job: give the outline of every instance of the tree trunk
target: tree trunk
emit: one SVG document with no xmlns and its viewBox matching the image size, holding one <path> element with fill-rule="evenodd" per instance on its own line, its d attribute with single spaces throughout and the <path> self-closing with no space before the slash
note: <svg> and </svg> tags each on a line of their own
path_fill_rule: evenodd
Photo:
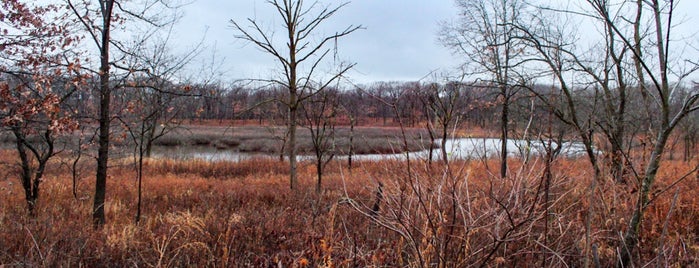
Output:
<svg viewBox="0 0 699 268">
<path fill-rule="evenodd" d="M 441 145 L 442 151 L 442 158 L 445 164 L 445 165 L 449 163 L 448 158 L 448 153 L 446 149 L 446 145 L 448 136 L 448 124 L 443 124 L 442 133 Z M 445 119 L 444 121 L 446 122 L 450 122 L 449 121 Z"/>
<path fill-rule="evenodd" d="M 30 145 L 26 144 L 26 138 L 19 128 L 13 128 L 12 131 L 14 133 L 16 140 L 16 148 L 20 158 L 21 164 L 21 172 L 20 177 L 23 189 L 25 193 L 25 198 L 29 215 L 33 217 L 36 215 L 36 204 L 39 197 L 39 189 L 48 160 L 53 154 L 53 142 L 50 129 L 45 131 L 44 136 L 46 143 L 45 151 L 42 151 L 42 155 L 35 155 L 38 166 L 33 172 L 30 162 L 29 156 L 26 151 Z M 36 153 L 35 149 L 29 148 Z M 34 173 L 32 178 L 32 172 Z"/>
<path fill-rule="evenodd" d="M 23 189 L 25 193 L 25 198 L 27 205 L 28 212 L 30 216 L 35 216 L 35 209 L 36 199 L 33 194 L 32 188 L 31 173 L 31 168 L 29 162 L 28 156 L 26 150 L 22 141 L 24 138 L 17 132 L 20 130 L 15 130 L 16 144 L 16 148 L 20 158 L 21 164 L 21 172 L 20 177 Z M 38 194 L 38 188 L 37 191 Z"/>
<path fill-rule="evenodd" d="M 143 139 L 139 145 L 139 151 L 137 173 L 138 184 L 137 187 L 138 187 L 137 192 L 137 210 L 135 218 L 135 222 L 137 225 L 140 223 L 142 211 L 142 190 L 143 168 L 144 152 L 143 143 Z"/>
<path fill-rule="evenodd" d="M 288 146 L 288 150 L 290 169 L 290 189 L 294 190 L 297 185 L 297 161 L 296 156 L 297 152 L 296 139 L 297 117 L 298 108 L 296 104 L 296 93 L 291 94 L 292 104 L 289 109 L 289 129 Z"/>
<path fill-rule="evenodd" d="M 146 131 L 141 131 L 146 133 L 145 134 L 145 138 L 141 141 L 143 142 L 141 143 L 145 142 L 145 146 L 144 150 L 143 155 L 146 158 L 150 158 L 152 154 L 152 150 L 153 144 L 155 140 L 155 134 L 157 126 L 157 122 L 154 122 L 152 126 L 147 129 Z M 142 143 L 141 147 L 144 145 Z"/>
<path fill-rule="evenodd" d="M 500 174 L 501 178 L 506 178 L 507 174 L 507 155 L 508 132 L 509 108 L 509 100 L 506 94 L 506 90 L 503 89 L 502 95 L 503 93 L 504 102 L 502 106 L 501 125 L 501 157 Z"/>
<path fill-rule="evenodd" d="M 316 166 L 317 176 L 317 180 L 316 193 L 320 194 L 322 190 L 322 182 L 323 164 L 322 155 L 318 154 L 317 155 L 317 161 Z"/>
<path fill-rule="evenodd" d="M 286 151 L 287 137 L 284 137 L 282 140 L 282 144 L 280 150 L 279 149 L 279 154 L 278 161 L 280 162 L 284 162 L 284 155 L 289 153 Z M 285 135 L 287 135 L 286 133 Z"/>
<path fill-rule="evenodd" d="M 434 145 L 435 139 L 434 129 L 429 114 L 426 117 L 427 124 L 427 128 L 430 140 L 430 144 L 428 149 L 429 153 L 428 159 L 428 163 L 430 166 L 433 162 Z"/>
<path fill-rule="evenodd" d="M 289 141 L 288 148 L 290 168 L 290 189 L 294 190 L 297 185 L 297 162 L 296 155 L 297 151 L 296 140 L 296 134 L 298 111 L 300 104 L 297 73 L 298 62 L 296 57 L 298 52 L 296 47 L 297 43 L 296 32 L 296 22 L 289 17 L 292 13 L 287 13 L 287 22 L 289 57 L 288 69 L 289 95 L 289 118 L 288 127 Z M 303 87 L 300 92 L 303 92 Z"/>
<path fill-rule="evenodd" d="M 99 134 L 98 139 L 99 146 L 98 151 L 96 177 L 94 202 L 93 207 L 93 224 L 95 228 L 99 228 L 105 224 L 105 219 L 104 208 L 106 192 L 106 186 L 109 152 L 110 104 L 111 93 L 110 82 L 109 48 L 110 42 L 110 30 L 112 13 L 112 9 L 114 2 L 113 0 L 104 0 L 104 5 L 102 12 L 103 24 L 100 57 L 101 57 L 100 76 Z"/>
<path fill-rule="evenodd" d="M 146 158 L 150 158 L 152 154 L 152 147 L 153 141 L 151 140 L 147 141 L 146 142 L 146 147 L 144 153 L 144 157 Z"/>
<path fill-rule="evenodd" d="M 616 183 L 623 183 L 624 181 L 623 174 L 624 176 L 624 159 L 622 149 L 617 146 L 613 145 L 611 154 L 611 174 L 614 179 Z"/>
<path fill-rule="evenodd" d="M 106 182 L 108 165 L 110 113 L 109 108 L 110 98 L 108 74 L 103 74 L 101 80 L 102 82 L 100 98 L 99 137 L 99 141 L 96 178 L 94 203 L 93 210 L 93 223 L 95 227 L 99 227 L 105 223 L 104 207 L 106 191 Z"/>
<path fill-rule="evenodd" d="M 648 196 L 656 178 L 664 150 L 670 131 L 666 130 L 660 133 L 655 146 L 648 162 L 645 175 L 640 188 L 637 201 L 635 208 L 624 235 L 621 252 L 619 267 L 630 267 L 631 257 L 638 243 L 638 239 L 640 226 L 644 214 L 645 206 L 648 205 L 649 200 Z"/>
<path fill-rule="evenodd" d="M 352 168 L 352 160 L 354 148 L 353 144 L 354 134 L 354 128 L 355 122 L 354 118 L 350 118 L 350 126 L 349 143 L 348 162 L 348 168 L 351 172 Z"/>
</svg>

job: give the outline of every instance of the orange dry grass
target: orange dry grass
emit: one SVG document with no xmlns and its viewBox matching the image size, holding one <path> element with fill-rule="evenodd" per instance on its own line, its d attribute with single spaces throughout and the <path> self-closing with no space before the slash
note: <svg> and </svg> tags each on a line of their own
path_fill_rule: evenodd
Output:
<svg viewBox="0 0 699 268">
<path fill-rule="evenodd" d="M 300 168 L 300 190 L 293 192 L 288 189 L 287 164 L 273 160 L 258 159 L 236 163 L 185 162 L 154 160 L 146 162 L 143 202 L 144 217 L 138 226 L 134 222 L 137 191 L 132 166 L 126 165 L 111 168 L 107 192 L 107 225 L 99 231 L 91 227 L 92 187 L 89 179 L 80 182 L 78 200 L 72 197 L 69 174 L 58 166 L 42 185 L 37 218 L 27 217 L 22 192 L 8 167 L 8 178 L 0 181 L 0 265 L 35 266 L 162 266 L 268 267 L 280 264 L 286 267 L 349 267 L 419 265 L 416 255 L 410 253 L 419 248 L 425 262 L 434 263 L 440 253 L 463 248 L 463 254 L 448 255 L 458 263 L 476 265 L 483 260 L 489 263 L 552 265 L 580 266 L 585 255 L 585 223 L 588 215 L 592 215 L 591 242 L 596 244 L 603 265 L 613 265 L 615 250 L 635 200 L 634 187 L 600 182 L 591 198 L 589 194 L 591 172 L 585 159 L 559 160 L 554 163 L 554 179 L 551 184 L 548 214 L 544 213 L 542 198 L 535 198 L 541 179 L 541 162 L 536 161 L 526 164 L 515 161 L 511 164 L 511 178 L 504 180 L 496 178 L 497 160 L 452 163 L 452 175 L 468 185 L 471 220 L 453 223 L 448 219 L 436 233 L 426 228 L 425 215 L 447 215 L 448 207 L 435 203 L 428 204 L 426 209 L 405 209 L 411 231 L 420 237 L 413 245 L 395 232 L 382 227 L 346 204 L 345 195 L 369 208 L 375 201 L 375 192 L 379 181 L 384 184 L 384 201 L 379 212 L 383 220 L 399 209 L 402 183 L 413 181 L 419 188 L 402 188 L 405 194 L 413 189 L 433 193 L 440 193 L 445 172 L 439 162 L 429 167 L 420 161 L 412 162 L 411 175 L 418 180 L 408 180 L 404 161 L 359 162 L 351 172 L 339 161 L 329 166 L 324 177 L 324 192 L 320 195 L 314 194 L 315 170 L 311 164 L 303 163 Z M 692 176 L 668 191 L 661 193 L 648 209 L 643 227 L 639 262 L 647 263 L 661 251 L 672 261 L 669 265 L 696 265 L 699 248 L 696 237 L 699 232 L 697 202 L 699 179 Z M 662 168 L 658 182 L 659 189 L 670 184 L 690 168 L 685 162 L 671 161 Z M 493 256 L 486 260 L 486 254 L 509 227 L 508 213 L 516 220 L 527 219 L 526 224 L 514 231 L 505 246 L 495 249 Z M 442 240 L 452 224 L 458 227 L 450 239 L 459 243 L 445 251 L 435 248 L 430 237 Z M 676 190 L 678 197 L 664 232 L 663 227 Z M 531 207 L 535 215 L 549 215 L 549 225 L 544 226 L 544 216 L 526 219 Z M 412 195 L 406 194 L 405 206 L 416 206 Z M 514 190 L 517 203 L 507 199 Z M 507 214 L 495 201 L 496 197 L 507 209 Z M 450 200 L 424 196 L 426 200 Z M 4 161 L 12 158 L 11 154 L 3 154 Z M 466 209 L 465 199 L 459 205 Z"/>
</svg>

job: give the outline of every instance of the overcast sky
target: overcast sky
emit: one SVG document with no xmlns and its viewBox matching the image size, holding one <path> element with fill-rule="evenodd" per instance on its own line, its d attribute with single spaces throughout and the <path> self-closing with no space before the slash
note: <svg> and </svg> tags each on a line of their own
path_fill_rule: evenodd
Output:
<svg viewBox="0 0 699 268">
<path fill-rule="evenodd" d="M 354 82 L 364 83 L 375 81 L 413 81 L 423 77 L 434 71 L 440 72 L 453 70 L 462 60 L 451 55 L 450 51 L 438 42 L 438 33 L 441 22 L 457 18 L 457 11 L 453 0 L 353 0 L 344 7 L 324 25 L 318 34 L 327 34 L 342 30 L 351 25 L 360 25 L 364 28 L 340 40 L 339 47 L 340 59 L 358 64 L 349 75 Z M 281 38 L 284 33 L 277 13 L 271 13 L 271 6 L 262 0 L 197 0 L 184 8 L 184 16 L 177 28 L 177 42 L 182 46 L 195 43 L 205 35 L 207 50 L 203 56 L 211 56 L 212 48 L 216 50 L 216 57 L 223 60 L 221 64 L 226 73 L 225 80 L 257 78 L 269 78 L 280 69 L 273 58 L 251 45 L 234 38 L 235 33 L 229 20 L 235 20 L 244 25 L 248 25 L 246 18 L 253 18 L 262 23 L 270 32 L 274 31 Z M 696 32 L 697 21 L 694 17 L 699 0 L 682 0 L 680 13 L 689 21 L 680 27 L 686 31 Z M 336 5 L 345 1 L 320 1 L 325 4 Z M 311 4 L 313 0 L 307 0 L 305 4 Z"/>
<path fill-rule="evenodd" d="M 414 1 L 406 0 L 354 0 L 344 7 L 334 16 L 328 22 L 319 34 L 326 34 L 341 30 L 351 25 L 360 25 L 364 28 L 340 40 L 338 46 L 339 56 L 343 61 L 357 63 L 350 75 L 356 82 L 365 82 L 381 80 L 416 80 L 435 70 L 446 69 L 455 64 L 448 50 L 438 43 L 437 36 L 440 21 L 455 18 L 456 12 L 452 0 L 429 1 L 425 0 Z M 206 31 L 206 43 L 209 48 L 216 47 L 217 57 L 225 57 L 223 64 L 227 71 L 227 79 L 262 78 L 269 78 L 277 66 L 273 58 L 251 45 L 234 38 L 235 33 L 230 22 L 231 18 L 248 26 L 246 18 L 255 18 L 279 36 L 283 36 L 280 19 L 270 13 L 271 6 L 262 0 L 240 0 L 232 1 L 210 0 L 198 0 L 184 8 L 184 15 L 177 29 L 179 43 L 196 43 Z M 342 1 L 323 1 L 334 5 Z M 309 5 L 313 1 L 306 1 Z"/>
</svg>

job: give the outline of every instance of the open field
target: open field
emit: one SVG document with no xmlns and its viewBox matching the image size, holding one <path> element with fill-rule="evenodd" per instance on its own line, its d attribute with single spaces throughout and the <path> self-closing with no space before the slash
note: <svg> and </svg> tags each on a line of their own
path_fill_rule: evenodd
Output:
<svg viewBox="0 0 699 268">
<path fill-rule="evenodd" d="M 65 165 L 53 164 L 42 188 L 36 218 L 28 217 L 21 188 L 13 173 L 15 167 L 5 165 L 0 178 L 0 264 L 8 266 L 169 267 L 278 267 L 423 267 L 440 262 L 447 267 L 481 266 L 582 266 L 586 257 L 597 255 L 602 267 L 613 267 L 620 234 L 626 225 L 636 191 L 633 187 L 600 181 L 589 196 L 591 172 L 584 159 L 555 160 L 552 180 L 544 183 L 541 161 L 511 164 L 512 177 L 504 180 L 494 175 L 497 162 L 489 160 L 454 162 L 447 167 L 438 163 L 429 166 L 421 161 L 360 162 L 350 171 L 340 162 L 333 162 L 326 171 L 322 195 L 314 194 L 314 167 L 309 163 L 302 163 L 299 170 L 301 186 L 296 192 L 288 189 L 288 163 L 265 159 L 235 163 L 194 161 L 151 160 L 146 163 L 143 202 L 144 217 L 139 225 L 134 223 L 137 189 L 132 164 L 113 161 L 107 188 L 107 226 L 95 231 L 91 224 L 93 174 L 83 173 L 77 185 L 77 196 L 73 196 L 70 175 Z M 660 172 L 655 201 L 649 206 L 641 233 L 640 254 L 634 257 L 638 263 L 655 263 L 661 266 L 699 266 L 699 176 L 692 174 L 667 191 L 660 192 L 693 167 L 682 161 L 667 161 Z M 12 162 L 13 151 L 2 151 L 2 162 Z M 379 199 L 377 195 L 379 184 L 383 185 Z M 586 247 L 586 236 L 593 247 Z M 88 163 L 84 170 L 94 170 Z"/>
</svg>

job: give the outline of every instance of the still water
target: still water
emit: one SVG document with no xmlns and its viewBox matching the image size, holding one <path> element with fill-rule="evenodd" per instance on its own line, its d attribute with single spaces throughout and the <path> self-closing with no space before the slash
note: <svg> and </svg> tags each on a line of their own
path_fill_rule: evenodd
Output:
<svg viewBox="0 0 699 268">
<path fill-rule="evenodd" d="M 230 161 L 237 162 L 254 158 L 278 158 L 278 155 L 259 153 L 238 152 L 233 150 L 219 150 L 209 147 L 156 147 L 153 152 L 154 157 L 159 158 L 165 158 L 183 160 L 198 159 L 208 161 Z M 448 139 L 445 148 L 450 159 L 468 159 L 497 157 L 500 153 L 500 140 L 492 138 L 459 138 L 457 139 Z M 515 157 L 532 156 L 545 153 L 544 146 L 541 141 L 508 140 L 508 156 Z M 582 143 L 578 142 L 563 142 L 560 154 L 561 156 L 570 157 L 579 157 L 585 155 L 585 149 Z M 406 153 L 398 154 L 374 154 L 354 155 L 352 159 L 364 160 L 405 159 Z M 429 150 L 424 150 L 410 153 L 411 159 L 426 159 L 429 154 Z M 442 148 L 432 150 L 434 159 L 439 159 L 442 154 Z M 313 158 L 313 156 L 301 155 L 300 160 Z M 338 160 L 348 156 L 337 155 Z M 441 144 L 438 139 L 437 144 Z"/>
</svg>

